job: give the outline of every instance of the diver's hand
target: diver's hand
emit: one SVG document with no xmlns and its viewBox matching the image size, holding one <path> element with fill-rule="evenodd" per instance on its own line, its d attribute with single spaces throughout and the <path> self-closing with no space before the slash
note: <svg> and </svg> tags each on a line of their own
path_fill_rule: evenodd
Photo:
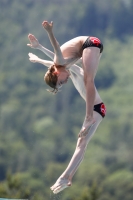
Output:
<svg viewBox="0 0 133 200">
<path fill-rule="evenodd" d="M 53 25 L 53 24 L 52 20 L 50 24 L 48 21 L 43 21 L 42 25 L 47 32 L 48 32 L 52 31 Z"/>
<path fill-rule="evenodd" d="M 39 59 L 37 56 L 31 53 L 27 54 L 29 55 L 29 60 L 34 63 L 36 63 Z"/>
<path fill-rule="evenodd" d="M 31 43 L 26 45 L 28 46 L 35 49 L 38 48 L 39 48 L 40 45 L 38 41 L 34 35 L 30 34 L 29 33 L 28 38 L 30 42 Z"/>
</svg>

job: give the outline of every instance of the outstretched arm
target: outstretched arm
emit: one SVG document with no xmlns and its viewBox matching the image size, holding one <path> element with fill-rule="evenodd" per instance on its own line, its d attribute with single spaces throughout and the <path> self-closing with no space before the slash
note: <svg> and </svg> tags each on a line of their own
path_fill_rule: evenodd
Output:
<svg viewBox="0 0 133 200">
<path fill-rule="evenodd" d="M 31 53 L 27 54 L 29 55 L 29 60 L 34 63 L 37 63 L 35 62 L 45 65 L 47 67 L 49 67 L 54 64 L 52 61 L 45 60 L 41 59 L 35 55 Z"/>
<path fill-rule="evenodd" d="M 40 50 L 53 60 L 54 60 L 54 53 L 49 50 L 41 45 L 37 39 L 33 34 L 29 34 L 28 37 L 28 38 L 30 42 L 31 43 L 26 45 L 28 46 L 35 49 L 39 49 Z"/>
<path fill-rule="evenodd" d="M 56 65 L 61 65 L 66 67 L 66 66 L 68 67 L 73 64 L 77 61 L 77 57 L 76 59 L 73 57 L 68 58 L 64 58 L 60 48 L 59 42 L 56 39 L 53 33 L 52 27 L 53 29 L 53 22 L 49 23 L 46 21 L 45 20 L 42 24 L 42 25 L 47 32 L 49 38 L 52 45 L 54 49 L 55 56 L 54 57 L 54 63 L 58 64 Z"/>
<path fill-rule="evenodd" d="M 47 33 L 49 38 L 54 50 L 55 54 L 54 58 L 54 62 L 58 65 L 63 65 L 67 64 L 65 63 L 65 59 L 64 59 L 61 51 L 60 46 L 58 42 L 54 36 L 53 32 L 52 28 L 53 30 L 53 22 L 49 23 L 47 21 L 43 21 L 42 25 L 46 31 Z"/>
</svg>

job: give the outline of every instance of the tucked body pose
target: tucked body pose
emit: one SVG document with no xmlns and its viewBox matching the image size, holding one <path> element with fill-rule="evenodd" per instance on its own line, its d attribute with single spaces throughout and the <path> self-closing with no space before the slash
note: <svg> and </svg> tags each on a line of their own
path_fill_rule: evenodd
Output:
<svg viewBox="0 0 133 200">
<path fill-rule="evenodd" d="M 74 153 L 67 168 L 66 169 L 57 180 L 55 184 L 51 187 L 51 190 L 56 194 L 66 188 L 72 185 L 72 179 L 80 164 L 84 157 L 85 151 L 88 144 L 91 138 L 95 132 L 97 128 L 101 122 L 104 116 L 105 116 L 106 110 L 105 106 L 96 88 L 94 88 L 95 90 L 95 95 L 93 107 L 93 117 L 95 121 L 95 123 L 90 128 L 85 135 L 81 137 L 81 135 L 79 132 L 79 136 L 77 142 L 76 148 Z M 86 89 L 84 81 L 84 73 L 83 69 L 78 66 L 74 64 L 69 69 L 69 74 L 72 81 L 74 85 L 84 100 L 86 101 Z M 42 51 L 53 60 L 54 60 L 54 53 L 50 51 L 41 45 L 35 37 L 34 35 L 30 34 L 29 33 L 28 37 L 31 43 L 27 45 L 31 47 L 32 48 L 38 49 Z M 35 55 L 31 53 L 29 53 L 29 60 L 32 62 L 37 62 L 49 67 L 52 65 L 54 65 L 54 61 L 51 61 L 43 60 L 39 58 Z M 48 69 L 51 70 L 51 69 L 52 68 Z"/>
<path fill-rule="evenodd" d="M 45 76 L 45 80 L 47 84 L 53 88 L 54 88 L 54 91 L 58 91 L 58 89 L 62 84 L 66 83 L 69 77 L 69 73 L 67 69 L 78 60 L 82 57 L 82 65 L 83 71 L 84 76 L 83 76 L 86 93 L 86 113 L 85 117 L 80 133 L 81 136 L 87 133 L 87 131 L 95 122 L 93 115 L 93 107 L 96 93 L 95 90 L 94 80 L 97 70 L 102 51 L 103 51 L 103 46 L 101 42 L 98 38 L 94 37 L 84 36 L 80 36 L 72 39 L 65 43 L 60 47 L 60 46 L 53 33 L 53 22 L 49 23 L 45 20 L 42 24 L 47 33 L 54 50 L 54 63 L 48 71 Z"/>
</svg>

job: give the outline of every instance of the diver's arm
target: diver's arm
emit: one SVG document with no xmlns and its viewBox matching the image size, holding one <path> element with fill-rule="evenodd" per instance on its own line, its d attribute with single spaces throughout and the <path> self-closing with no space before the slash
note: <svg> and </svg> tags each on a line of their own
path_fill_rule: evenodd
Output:
<svg viewBox="0 0 133 200">
<path fill-rule="evenodd" d="M 54 64 L 52 61 L 45 60 L 41 59 L 35 55 L 31 53 L 27 54 L 29 55 L 29 60 L 34 63 L 37 63 L 35 62 L 45 65 L 47 67 L 49 67 Z"/>
<path fill-rule="evenodd" d="M 32 48 L 41 50 L 42 52 L 53 60 L 54 58 L 54 53 L 49 50 L 40 44 L 36 37 L 32 34 L 30 34 L 29 33 L 28 38 L 30 42 L 31 43 L 26 45 Z"/>
<path fill-rule="evenodd" d="M 46 21 L 43 21 L 42 25 L 46 31 L 50 40 L 52 47 L 53 45 L 54 53 L 55 53 L 54 60 L 55 64 L 64 66 L 66 65 L 65 60 L 62 54 L 59 43 L 56 39 L 53 33 L 53 29 L 52 31 L 53 26 L 53 22 L 50 23 Z"/>
<path fill-rule="evenodd" d="M 44 54 L 45 52 L 45 56 L 46 55 L 53 60 L 54 60 L 54 53 L 43 46 L 41 44 L 38 49 L 42 51 Z"/>
</svg>

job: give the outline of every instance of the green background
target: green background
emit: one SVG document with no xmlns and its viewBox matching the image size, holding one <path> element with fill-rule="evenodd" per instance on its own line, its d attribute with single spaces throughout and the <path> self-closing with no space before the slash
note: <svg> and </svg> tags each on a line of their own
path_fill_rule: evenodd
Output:
<svg viewBox="0 0 133 200">
<path fill-rule="evenodd" d="M 133 0 L 71 0 L 22 0 L 0 0 L 0 198 L 23 198 L 43 200 L 51 199 L 76 200 L 133 200 L 133 108 L 132 104 L 133 98 L 133 20 Z M 104 49 L 96 79 L 96 84 L 99 92 L 103 100 L 107 107 L 107 113 L 106 117 L 101 124 L 89 144 L 83 161 L 74 178 L 72 187 L 63 191 L 57 195 L 52 194 L 49 188 L 53 185 L 56 180 L 66 167 L 74 151 L 77 139 L 85 114 L 85 103 L 76 90 L 70 80 L 67 85 L 63 85 L 62 92 L 56 95 L 52 95 L 46 91 L 47 87 L 43 79 L 46 69 L 40 64 L 34 64 L 29 62 L 28 57 L 29 52 L 34 53 L 43 59 L 49 59 L 41 52 L 27 47 L 28 40 L 27 36 L 30 32 L 37 37 L 40 43 L 51 50 L 53 50 L 51 46 L 46 33 L 41 26 L 42 20 L 54 21 L 54 33 L 61 45 L 68 40 L 77 36 L 84 35 L 92 35 L 100 38 L 104 45 Z"/>
</svg>

